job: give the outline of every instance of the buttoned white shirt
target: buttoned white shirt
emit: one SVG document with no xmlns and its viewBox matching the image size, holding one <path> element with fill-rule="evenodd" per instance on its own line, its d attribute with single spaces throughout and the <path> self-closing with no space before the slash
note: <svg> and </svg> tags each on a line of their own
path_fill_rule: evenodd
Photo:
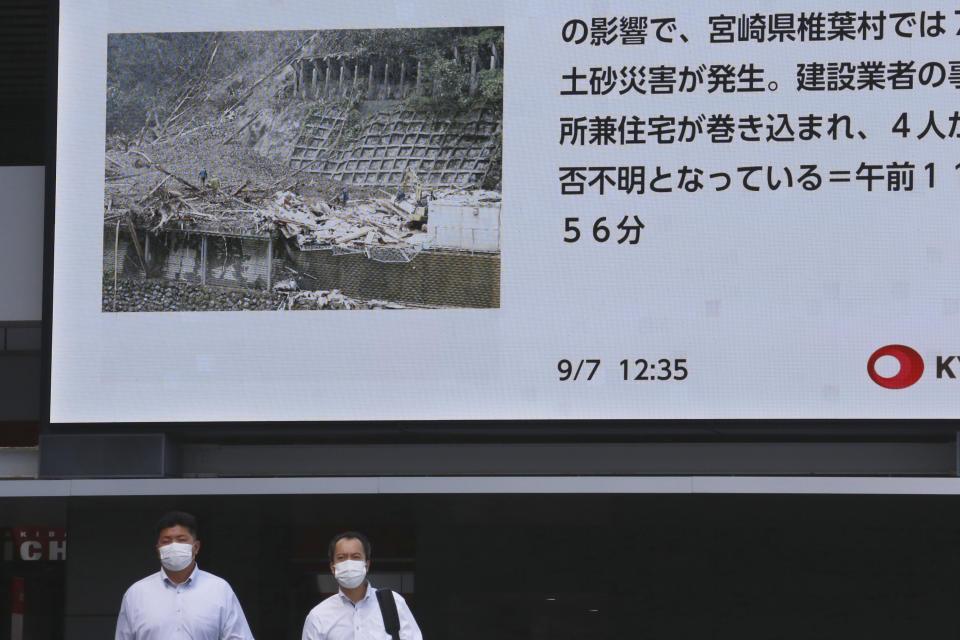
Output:
<svg viewBox="0 0 960 640">
<path fill-rule="evenodd" d="M 116 628 L 115 640 L 254 640 L 239 602 L 230 586 L 225 580 L 195 567 L 190 576 L 180 585 L 173 583 L 162 569 L 157 574 L 153 574 L 133 584 L 124 594 Z"/>
<path fill-rule="evenodd" d="M 368 583 L 365 597 L 355 604 L 341 591 L 327 598 L 311 610 L 306 618 L 303 630 L 302 640 L 390 640 L 391 636 L 386 632 L 376 593 L 377 589 Z M 400 640 L 422 640 L 422 634 L 406 602 L 402 596 L 394 592 L 400 624 Z"/>
</svg>

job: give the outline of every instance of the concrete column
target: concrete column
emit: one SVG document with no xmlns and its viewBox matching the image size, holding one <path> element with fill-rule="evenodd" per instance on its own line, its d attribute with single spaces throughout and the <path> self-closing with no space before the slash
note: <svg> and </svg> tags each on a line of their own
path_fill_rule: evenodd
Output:
<svg viewBox="0 0 960 640">
<path fill-rule="evenodd" d="M 318 71 L 315 61 L 311 65 L 311 85 L 312 93 L 314 98 L 318 97 Z"/>
<path fill-rule="evenodd" d="M 389 63 L 385 63 L 384 73 L 384 77 L 383 90 L 384 99 L 390 99 L 389 72 Z"/>
<path fill-rule="evenodd" d="M 415 85 L 415 95 L 421 95 L 421 81 L 422 61 L 418 60 L 417 63 L 417 67 Z"/>
<path fill-rule="evenodd" d="M 341 61 L 339 76 L 338 91 L 342 97 L 343 94 L 344 84 L 345 64 Z"/>
<path fill-rule="evenodd" d="M 331 74 L 331 66 L 328 60 L 325 60 L 326 67 L 325 76 L 324 93 L 324 97 L 327 97 L 329 94 L 329 89 Z"/>
<path fill-rule="evenodd" d="M 352 86 L 355 93 L 358 85 L 359 69 L 359 61 L 355 65 L 353 76 Z"/>
<path fill-rule="evenodd" d="M 400 97 L 404 97 L 406 93 L 405 86 L 405 75 L 406 67 L 405 62 L 401 62 L 400 78 L 399 91 Z"/>
<path fill-rule="evenodd" d="M 372 61 L 369 66 L 368 80 L 367 93 L 367 98 L 372 100 L 375 96 L 374 79 L 374 66 Z"/>
</svg>

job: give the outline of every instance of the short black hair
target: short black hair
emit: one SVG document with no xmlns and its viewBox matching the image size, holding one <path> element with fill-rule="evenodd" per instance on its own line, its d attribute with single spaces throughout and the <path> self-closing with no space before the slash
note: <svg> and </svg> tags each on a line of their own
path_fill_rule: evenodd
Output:
<svg viewBox="0 0 960 640">
<path fill-rule="evenodd" d="M 371 555 L 371 545 L 367 537 L 362 533 L 355 531 L 347 531 L 337 535 L 330 541 L 328 549 L 329 562 L 333 563 L 336 544 L 343 539 L 356 539 L 360 541 L 363 547 L 365 558 L 369 562 Z"/>
<path fill-rule="evenodd" d="M 154 528 L 154 540 L 158 540 L 162 531 L 175 526 L 182 526 L 186 528 L 195 539 L 199 539 L 198 534 L 199 529 L 197 518 L 189 513 L 181 511 L 170 511 L 163 515 L 156 524 Z"/>
</svg>

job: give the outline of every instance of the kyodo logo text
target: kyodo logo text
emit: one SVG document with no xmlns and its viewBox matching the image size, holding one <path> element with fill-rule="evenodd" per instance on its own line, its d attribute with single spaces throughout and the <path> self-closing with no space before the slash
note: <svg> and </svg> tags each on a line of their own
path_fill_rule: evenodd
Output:
<svg viewBox="0 0 960 640">
<path fill-rule="evenodd" d="M 911 386 L 920 380 L 923 375 L 925 368 L 924 360 L 918 352 L 910 347 L 903 345 L 888 345 L 878 349 L 870 356 L 867 366 L 868 375 L 877 384 L 888 389 L 903 389 Z M 936 360 L 936 379 L 956 379 L 960 369 L 960 355 L 937 355 Z M 887 356 L 894 358 L 899 365 L 898 371 L 894 374 L 887 376 L 882 375 L 877 369 L 878 360 Z M 955 371 L 954 365 L 958 366 Z"/>
</svg>

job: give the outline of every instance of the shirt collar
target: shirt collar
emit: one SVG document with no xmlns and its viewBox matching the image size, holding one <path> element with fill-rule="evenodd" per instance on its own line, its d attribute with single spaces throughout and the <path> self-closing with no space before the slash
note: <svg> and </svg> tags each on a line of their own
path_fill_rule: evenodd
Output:
<svg viewBox="0 0 960 640">
<path fill-rule="evenodd" d="M 185 586 L 190 585 L 194 582 L 198 575 L 199 569 L 199 565 L 195 564 L 193 570 L 186 580 L 178 585 L 174 583 L 167 575 L 163 568 L 160 569 L 159 573 L 164 583 L 174 587 Z"/>
<path fill-rule="evenodd" d="M 364 596 L 356 605 L 367 600 L 374 596 L 376 589 L 369 581 L 366 582 L 367 588 L 366 592 Z M 338 592 L 338 593 L 342 600 L 351 604 L 354 604 L 352 600 L 347 596 L 346 596 L 343 591 L 341 587 Z"/>
</svg>

